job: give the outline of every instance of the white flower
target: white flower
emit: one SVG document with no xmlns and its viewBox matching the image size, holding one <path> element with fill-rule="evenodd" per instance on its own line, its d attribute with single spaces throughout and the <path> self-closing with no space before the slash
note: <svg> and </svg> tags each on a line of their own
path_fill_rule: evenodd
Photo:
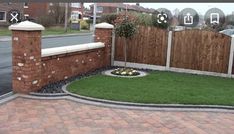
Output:
<svg viewBox="0 0 234 134">
<path fill-rule="evenodd" d="M 127 73 L 126 72 L 122 72 L 121 75 L 126 75 Z"/>
<path fill-rule="evenodd" d="M 127 74 L 131 75 L 134 73 L 130 72 Z"/>
</svg>

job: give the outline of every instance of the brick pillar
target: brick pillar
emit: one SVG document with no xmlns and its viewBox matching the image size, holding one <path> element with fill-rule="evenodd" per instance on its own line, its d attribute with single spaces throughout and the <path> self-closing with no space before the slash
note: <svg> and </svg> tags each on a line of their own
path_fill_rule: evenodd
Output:
<svg viewBox="0 0 234 134">
<path fill-rule="evenodd" d="M 110 24 L 106 23 L 102 23 L 95 25 L 96 30 L 95 31 L 95 42 L 103 42 L 105 45 L 105 53 L 104 53 L 105 55 L 103 60 L 103 64 L 105 64 L 102 66 L 106 67 L 111 65 L 111 56 L 112 38 L 112 34 L 114 26 Z"/>
<path fill-rule="evenodd" d="M 26 94 L 30 92 L 35 91 L 41 88 L 41 31 L 44 30 L 44 27 L 38 24 L 29 21 L 25 21 L 20 23 L 16 24 L 10 26 L 9 29 L 12 30 L 12 61 L 13 65 L 12 76 L 12 83 L 13 91 L 19 93 L 26 93 Z"/>
</svg>

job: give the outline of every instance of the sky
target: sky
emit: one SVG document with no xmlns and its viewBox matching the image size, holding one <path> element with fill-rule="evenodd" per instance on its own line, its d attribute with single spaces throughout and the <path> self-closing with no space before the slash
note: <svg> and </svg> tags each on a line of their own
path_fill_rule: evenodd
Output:
<svg viewBox="0 0 234 134">
<path fill-rule="evenodd" d="M 183 10 L 185 8 L 192 8 L 198 12 L 198 13 L 203 15 L 207 12 L 206 11 L 212 8 L 218 8 L 222 10 L 225 14 L 225 15 L 230 14 L 234 11 L 234 3 L 140 3 L 141 6 L 148 8 L 152 8 L 156 9 L 161 8 L 165 8 L 169 10 L 173 13 L 173 9 L 174 11 L 177 7 L 180 11 Z M 88 7 L 92 3 L 85 3 L 85 6 Z M 127 3 L 130 4 L 136 4 L 134 3 Z"/>
</svg>

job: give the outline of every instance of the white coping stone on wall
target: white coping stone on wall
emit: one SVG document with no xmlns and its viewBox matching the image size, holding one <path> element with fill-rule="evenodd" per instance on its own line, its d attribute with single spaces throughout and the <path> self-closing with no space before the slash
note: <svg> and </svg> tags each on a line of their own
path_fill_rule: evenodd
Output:
<svg viewBox="0 0 234 134">
<path fill-rule="evenodd" d="M 102 23 L 97 24 L 96 23 L 95 28 L 100 28 L 109 29 L 113 29 L 115 27 L 112 25 L 108 23 L 104 22 Z"/>
<path fill-rule="evenodd" d="M 42 25 L 32 22 L 28 21 L 24 21 L 22 22 L 10 25 L 9 28 L 9 30 L 15 30 L 30 31 L 38 31 L 45 30 L 45 29 Z"/>
<path fill-rule="evenodd" d="M 73 52 L 77 52 L 81 51 L 90 50 L 94 49 L 101 48 L 105 47 L 104 43 L 100 42 L 95 42 L 97 43 L 91 43 L 83 44 L 68 46 L 60 47 L 52 48 L 42 49 L 42 57 L 52 56 L 56 55 L 69 53 Z"/>
</svg>

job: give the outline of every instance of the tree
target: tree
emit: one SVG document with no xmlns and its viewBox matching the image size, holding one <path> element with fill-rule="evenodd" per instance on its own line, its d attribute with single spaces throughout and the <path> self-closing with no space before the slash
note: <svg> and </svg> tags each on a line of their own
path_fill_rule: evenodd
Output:
<svg viewBox="0 0 234 134">
<path fill-rule="evenodd" d="M 65 3 L 65 18 L 64 27 L 64 31 L 67 32 L 68 18 L 68 3 Z"/>
<path fill-rule="evenodd" d="M 136 32 L 136 26 L 135 21 L 131 21 L 132 18 L 130 16 L 126 15 L 127 16 L 118 17 L 116 17 L 120 19 L 116 20 L 119 22 L 116 25 L 115 31 L 118 36 L 120 37 L 124 37 L 124 57 L 125 65 L 124 65 L 126 69 L 127 57 L 127 48 L 128 40 L 132 38 Z"/>
<path fill-rule="evenodd" d="M 53 6 L 50 7 L 50 14 L 49 12 L 50 17 L 54 19 L 56 24 L 64 24 L 65 22 L 65 12 L 66 4 L 64 3 L 54 3 Z M 70 4 L 68 7 L 68 12 L 67 16 L 70 16 L 71 10 Z"/>
</svg>

